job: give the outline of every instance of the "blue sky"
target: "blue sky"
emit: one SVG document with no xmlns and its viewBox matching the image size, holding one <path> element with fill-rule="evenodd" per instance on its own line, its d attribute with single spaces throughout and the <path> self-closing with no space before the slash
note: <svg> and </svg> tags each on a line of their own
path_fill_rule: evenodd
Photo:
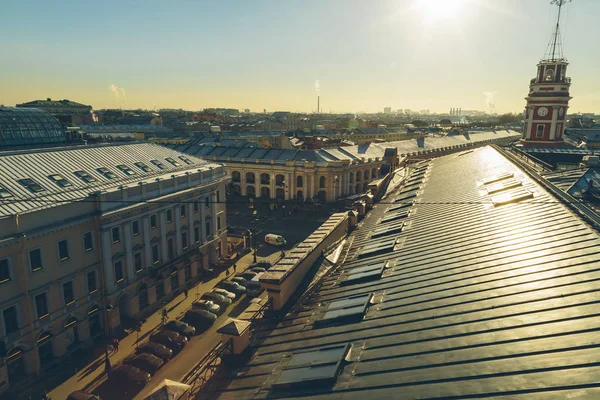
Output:
<svg viewBox="0 0 600 400">
<path fill-rule="evenodd" d="M 21 0 L 3 4 L 0 19 L 0 68 L 0 103 L 8 105 L 40 98 L 67 98 L 98 107 L 184 108 L 225 107 L 276 110 L 309 111 L 316 108 L 315 79 L 320 81 L 323 111 L 377 111 L 385 107 L 445 111 L 452 107 L 486 110 L 490 96 L 498 112 L 522 111 L 529 84 L 548 41 L 556 9 L 546 0 L 443 0 L 415 0 L 183 1 L 63 1 Z M 600 112 L 600 80 L 597 75 L 600 54 L 594 46 L 600 36 L 597 18 L 600 12 L 599 0 L 576 0 L 566 8 L 564 51 L 571 64 L 568 73 L 573 79 L 571 111 Z M 434 7 L 450 3 L 457 5 L 439 14 Z M 115 93 L 110 90 L 110 84 L 123 89 Z"/>
</svg>

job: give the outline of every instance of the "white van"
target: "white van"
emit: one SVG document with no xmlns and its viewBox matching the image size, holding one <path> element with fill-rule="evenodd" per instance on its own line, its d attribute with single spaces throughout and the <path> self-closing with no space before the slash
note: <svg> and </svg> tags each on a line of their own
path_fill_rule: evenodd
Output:
<svg viewBox="0 0 600 400">
<path fill-rule="evenodd" d="M 262 292 L 262 288 L 260 284 L 260 278 L 264 272 L 261 272 L 256 275 L 251 281 L 246 282 L 246 294 L 251 297 L 257 297 Z"/>
<path fill-rule="evenodd" d="M 266 234 L 265 237 L 265 242 L 268 244 L 278 246 L 284 245 L 286 244 L 286 240 L 281 235 L 273 234 Z"/>
</svg>

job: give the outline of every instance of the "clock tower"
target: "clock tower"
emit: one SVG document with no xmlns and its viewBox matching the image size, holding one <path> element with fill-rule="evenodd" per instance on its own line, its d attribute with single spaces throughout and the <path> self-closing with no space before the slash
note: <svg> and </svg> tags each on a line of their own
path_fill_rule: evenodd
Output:
<svg viewBox="0 0 600 400">
<path fill-rule="evenodd" d="M 543 59 L 538 63 L 537 74 L 535 78 L 531 79 L 529 93 L 526 99 L 527 103 L 525 109 L 523 138 L 520 142 L 525 146 L 545 147 L 554 146 L 564 145 L 563 134 L 565 128 L 568 105 L 570 98 L 569 91 L 571 80 L 566 74 L 568 62 L 563 56 L 560 35 L 560 24 L 561 8 L 572 0 L 552 0 L 551 4 L 558 5 L 558 13 L 556 26 Z"/>
</svg>

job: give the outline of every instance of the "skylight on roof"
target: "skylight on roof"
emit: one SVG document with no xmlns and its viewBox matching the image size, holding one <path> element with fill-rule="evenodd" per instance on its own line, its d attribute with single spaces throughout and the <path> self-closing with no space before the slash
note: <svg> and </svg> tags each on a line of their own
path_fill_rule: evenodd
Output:
<svg viewBox="0 0 600 400">
<path fill-rule="evenodd" d="M 165 169 L 165 167 L 163 163 L 162 163 L 158 160 L 151 160 L 151 163 L 161 170 Z"/>
<path fill-rule="evenodd" d="M 7 188 L 2 185 L 0 185 L 0 199 L 3 199 L 8 198 L 13 196 L 13 193 L 8 190 Z"/>
<path fill-rule="evenodd" d="M 533 193 L 525 188 L 520 188 L 515 190 L 514 190 L 493 196 L 491 199 L 494 205 L 497 206 L 506 204 L 516 202 L 533 197 Z"/>
<path fill-rule="evenodd" d="M 111 171 L 107 168 L 105 167 L 100 167 L 102 168 L 97 168 L 97 171 L 101 174 L 106 178 L 109 179 L 113 179 L 117 177 L 116 174 Z"/>
<path fill-rule="evenodd" d="M 78 171 L 75 171 L 74 174 L 76 176 L 84 182 L 90 184 L 88 183 L 94 182 L 97 180 L 87 172 L 82 170 Z"/>
<path fill-rule="evenodd" d="M 403 230 L 405 222 L 403 221 L 397 221 L 390 224 L 386 224 L 374 230 L 371 234 L 371 238 L 377 238 L 390 235 L 399 233 Z"/>
<path fill-rule="evenodd" d="M 181 161 L 182 160 L 185 164 L 189 165 L 194 163 L 189 159 L 186 157 L 182 155 L 178 157 Z"/>
<path fill-rule="evenodd" d="M 33 193 L 37 193 L 46 190 L 34 180 L 30 178 L 24 178 L 26 179 L 22 179 L 18 180 L 19 183 Z"/>
<path fill-rule="evenodd" d="M 522 185 L 522 182 L 517 180 L 513 178 L 509 178 L 511 179 L 502 180 L 491 184 L 485 187 L 489 195 L 490 194 L 495 193 L 497 192 L 508 189 L 520 186 Z"/>
<path fill-rule="evenodd" d="M 348 361 L 351 354 L 351 344 L 332 347 L 306 352 L 301 352 L 292 354 L 288 363 L 284 366 L 280 376 L 272 386 L 275 389 L 292 389 L 305 386 L 328 385 L 333 385 L 338 376 L 341 371 L 344 361 Z"/>
<path fill-rule="evenodd" d="M 342 321 L 349 322 L 363 319 L 367 309 L 371 303 L 373 296 L 372 292 L 370 294 L 354 296 L 341 300 L 331 302 L 326 308 L 325 312 L 322 313 L 321 318 L 315 321 L 315 326 L 326 325 Z"/>
<path fill-rule="evenodd" d="M 125 174 L 129 176 L 137 174 L 136 173 L 136 172 L 132 170 L 129 166 L 125 165 L 117 165 L 116 167 L 120 170 Z"/>
<path fill-rule="evenodd" d="M 358 255 L 359 258 L 369 257 L 386 253 L 396 250 L 396 245 L 399 244 L 398 238 L 392 238 L 390 239 L 382 240 L 374 242 L 364 246 L 361 250 Z"/>
<path fill-rule="evenodd" d="M 515 175 L 511 172 L 505 172 L 500 174 L 483 179 L 483 183 L 486 185 L 495 182 L 506 179 L 511 178 Z"/>
<path fill-rule="evenodd" d="M 150 172 L 151 170 L 151 168 L 142 162 L 136 162 L 134 165 L 138 167 L 138 168 L 144 172 Z"/>
<path fill-rule="evenodd" d="M 180 165 L 177 161 L 172 158 L 166 158 L 165 160 L 174 166 L 176 166 L 176 167 Z"/>
<path fill-rule="evenodd" d="M 49 175 L 48 178 L 60 187 L 64 188 L 65 187 L 72 186 L 72 183 L 65 178 L 59 174 L 52 174 L 54 175 Z"/>
<path fill-rule="evenodd" d="M 408 217 L 409 213 L 408 211 L 399 211 L 390 214 L 381 219 L 380 223 L 386 223 L 399 220 L 404 219 Z"/>
</svg>

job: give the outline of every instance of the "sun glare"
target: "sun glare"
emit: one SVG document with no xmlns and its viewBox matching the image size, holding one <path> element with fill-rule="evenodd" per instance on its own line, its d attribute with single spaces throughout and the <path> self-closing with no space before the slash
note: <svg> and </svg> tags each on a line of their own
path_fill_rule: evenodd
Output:
<svg viewBox="0 0 600 400">
<path fill-rule="evenodd" d="M 427 22 L 433 22 L 454 20 L 461 15 L 463 10 L 471 0 L 415 0 L 415 8 L 419 10 L 423 15 L 424 20 Z"/>
</svg>

